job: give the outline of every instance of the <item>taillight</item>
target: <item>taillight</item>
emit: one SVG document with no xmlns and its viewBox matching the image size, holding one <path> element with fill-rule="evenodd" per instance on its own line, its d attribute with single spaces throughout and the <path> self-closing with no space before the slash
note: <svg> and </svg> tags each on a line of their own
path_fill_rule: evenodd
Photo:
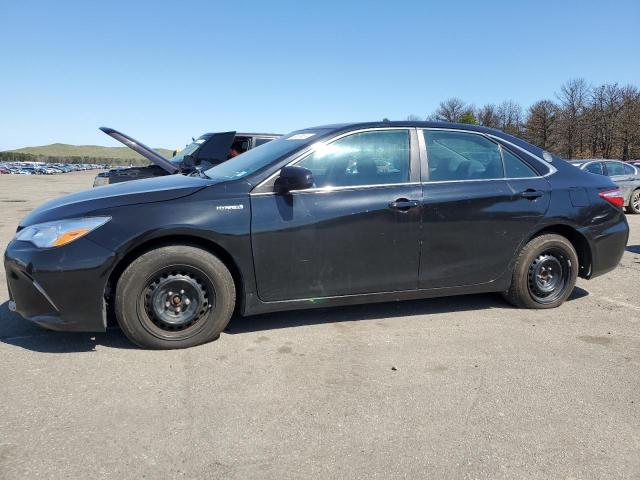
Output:
<svg viewBox="0 0 640 480">
<path fill-rule="evenodd" d="M 624 205 L 624 197 L 619 187 L 614 189 L 608 190 L 600 192 L 599 196 L 614 206 L 622 208 Z"/>
</svg>

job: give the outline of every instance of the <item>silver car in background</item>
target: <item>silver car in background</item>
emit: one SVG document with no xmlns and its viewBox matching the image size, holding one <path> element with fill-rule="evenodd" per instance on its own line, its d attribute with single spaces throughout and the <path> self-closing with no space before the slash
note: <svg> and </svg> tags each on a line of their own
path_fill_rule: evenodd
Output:
<svg viewBox="0 0 640 480">
<path fill-rule="evenodd" d="M 616 160 L 600 159 L 587 159 L 583 160 L 571 160 L 570 163 L 577 167 L 590 173 L 609 176 L 620 188 L 625 198 L 625 205 L 627 213 L 636 214 L 640 214 L 640 168 L 631 164 Z"/>
</svg>

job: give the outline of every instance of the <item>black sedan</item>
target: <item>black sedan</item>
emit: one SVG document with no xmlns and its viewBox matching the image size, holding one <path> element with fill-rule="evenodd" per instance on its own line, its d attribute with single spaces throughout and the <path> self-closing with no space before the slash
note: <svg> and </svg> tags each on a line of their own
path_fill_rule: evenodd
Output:
<svg viewBox="0 0 640 480">
<path fill-rule="evenodd" d="M 588 174 L 532 145 L 498 131 L 467 125 L 413 122 L 386 122 L 333 125 L 296 131 L 203 172 L 196 171 L 192 176 L 174 175 L 107 186 L 66 196 L 41 206 L 23 220 L 4 257 L 12 308 L 28 319 L 53 330 L 105 331 L 108 309 L 113 309 L 121 328 L 134 343 L 149 348 L 182 348 L 217 339 L 235 311 L 242 315 L 287 310 L 485 292 L 501 292 L 512 305 L 525 308 L 559 307 L 571 293 L 577 277 L 593 278 L 617 267 L 628 238 L 621 192 L 608 177 Z"/>
</svg>

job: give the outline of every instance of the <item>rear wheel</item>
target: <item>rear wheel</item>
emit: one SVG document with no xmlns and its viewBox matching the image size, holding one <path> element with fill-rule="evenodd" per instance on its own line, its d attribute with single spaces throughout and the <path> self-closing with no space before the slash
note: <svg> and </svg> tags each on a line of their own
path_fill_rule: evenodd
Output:
<svg viewBox="0 0 640 480">
<path fill-rule="evenodd" d="M 156 349 L 184 348 L 216 340 L 229 322 L 235 305 L 235 288 L 232 276 L 224 264 L 214 255 L 197 247 L 176 245 L 159 248 L 146 253 L 134 260 L 121 275 L 116 288 L 115 311 L 120 327 L 130 340 L 142 347 Z"/>
<path fill-rule="evenodd" d="M 573 246 L 565 237 L 554 234 L 545 234 L 531 240 L 521 251 L 515 265 L 511 285 L 509 289 L 504 295 L 509 302 L 518 307 L 539 309 L 552 308 L 556 307 L 563 303 L 573 290 L 577 277 L 579 265 L 577 255 Z"/>
<path fill-rule="evenodd" d="M 633 192 L 632 192 L 631 196 L 629 200 L 629 204 L 627 208 L 627 212 L 631 214 L 640 214 L 640 189 L 638 189 Z"/>
</svg>

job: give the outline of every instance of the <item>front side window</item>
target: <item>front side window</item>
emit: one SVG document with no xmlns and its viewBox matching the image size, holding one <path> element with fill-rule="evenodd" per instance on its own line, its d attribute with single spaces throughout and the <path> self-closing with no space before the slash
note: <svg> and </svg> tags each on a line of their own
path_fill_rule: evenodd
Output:
<svg viewBox="0 0 640 480">
<path fill-rule="evenodd" d="M 498 145 L 480 135 L 462 132 L 430 130 L 424 130 L 429 168 L 429 181 L 454 181 L 504 178 L 504 169 L 500 149 Z"/>
<path fill-rule="evenodd" d="M 624 164 L 617 162 L 606 162 L 606 166 L 608 175 L 610 176 L 614 176 L 625 175 Z"/>
<path fill-rule="evenodd" d="M 296 164 L 313 172 L 315 188 L 346 186 L 355 186 L 405 183 L 409 181 L 410 149 L 409 130 L 379 130 L 357 133 L 347 136 L 328 144 L 319 144 L 313 153 Z"/>
<path fill-rule="evenodd" d="M 596 174 L 600 175 L 604 175 L 602 164 L 601 162 L 596 162 L 588 164 L 585 168 L 585 171 Z"/>
</svg>

